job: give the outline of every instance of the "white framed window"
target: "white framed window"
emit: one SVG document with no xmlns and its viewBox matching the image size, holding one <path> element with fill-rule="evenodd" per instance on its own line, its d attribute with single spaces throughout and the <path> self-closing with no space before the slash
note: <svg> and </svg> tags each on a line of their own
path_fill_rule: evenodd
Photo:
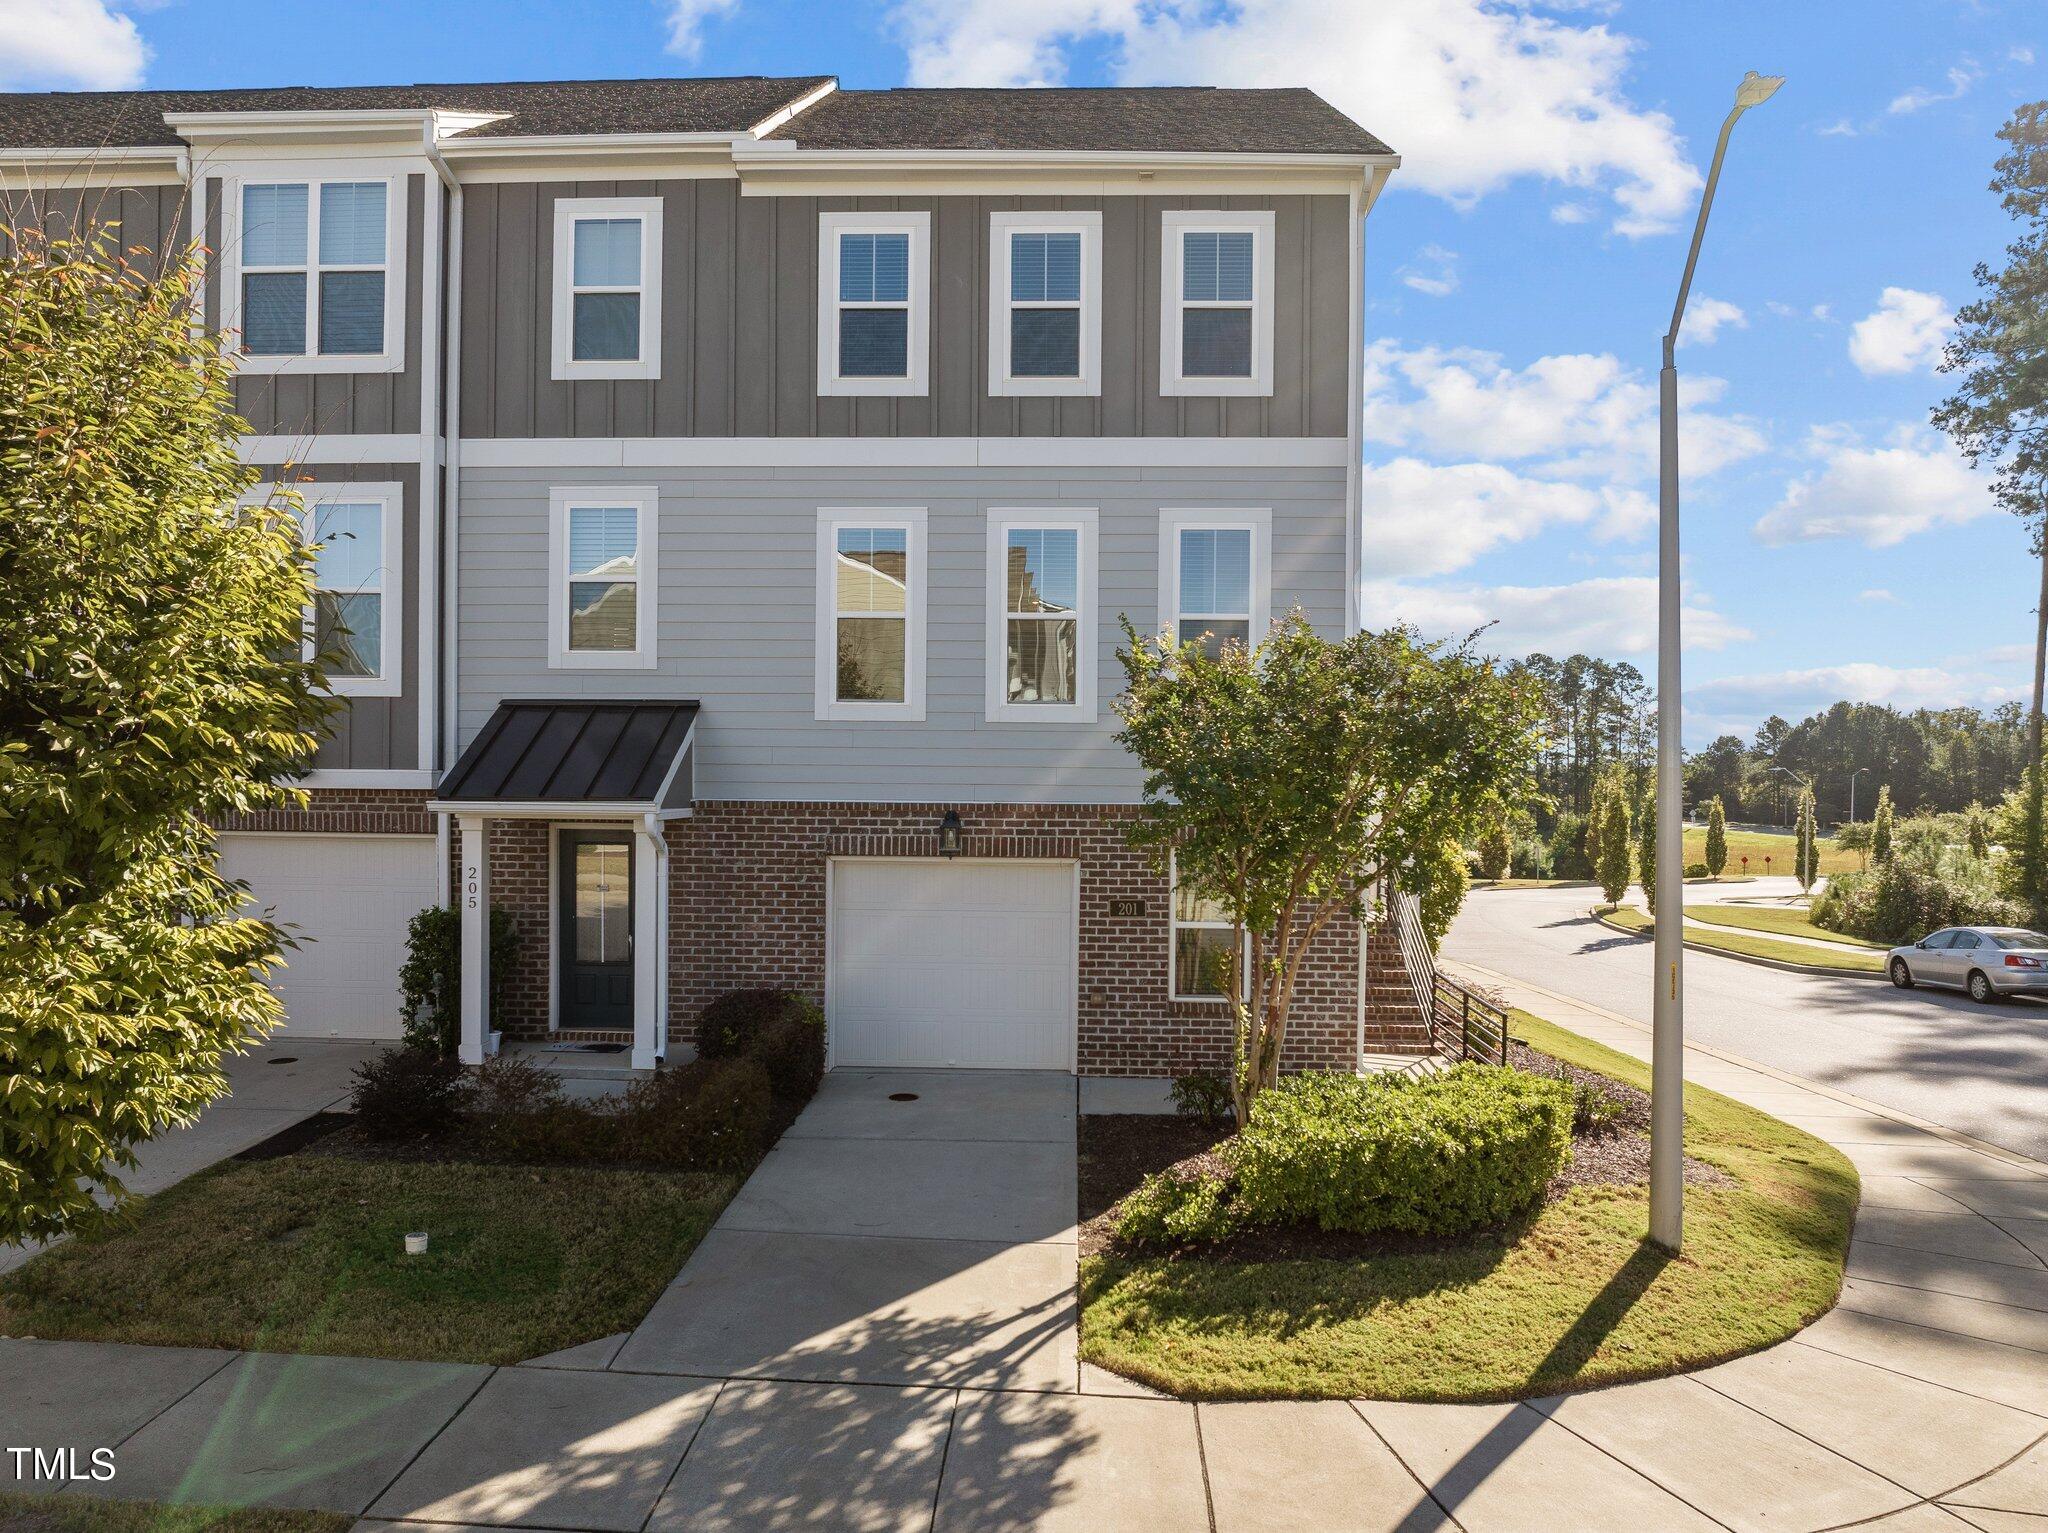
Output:
<svg viewBox="0 0 2048 1533">
<path fill-rule="evenodd" d="M 389 697 L 402 693 L 403 560 L 402 521 L 403 489 L 396 483 L 330 483 L 300 487 L 305 538 L 314 545 L 314 595 L 305 619 L 304 655 L 319 660 L 336 696 Z"/>
<path fill-rule="evenodd" d="M 992 509 L 988 514 L 986 657 L 987 673 L 986 717 L 991 721 L 1093 722 L 1096 718 L 1097 511 L 1093 508 Z"/>
<path fill-rule="evenodd" d="M 399 372 L 404 364 L 402 251 L 405 247 L 404 177 L 396 175 L 315 176 L 281 166 L 226 181 L 223 194 L 224 326 L 234 337 L 242 372 Z"/>
<path fill-rule="evenodd" d="M 996 211 L 990 215 L 990 395 L 1095 395 L 1100 393 L 1101 303 L 1101 213 L 1095 212 Z"/>
<path fill-rule="evenodd" d="M 1270 211 L 1170 210 L 1162 213 L 1160 390 L 1166 396 L 1270 396 L 1273 390 L 1274 270 L 1275 215 Z"/>
<path fill-rule="evenodd" d="M 1177 874 L 1177 858 L 1169 856 L 1170 918 L 1169 990 L 1171 1000 L 1227 1002 L 1230 998 L 1229 977 L 1236 927 L 1221 904 L 1181 890 Z M 1238 951 L 1237 977 L 1241 993 L 1248 993 L 1249 938 Z"/>
<path fill-rule="evenodd" d="M 926 509 L 925 508 L 824 508 L 819 511 L 817 543 L 816 718 L 845 720 L 922 721 L 925 716 Z"/>
<path fill-rule="evenodd" d="M 921 211 L 886 213 L 824 213 L 820 215 L 818 346 L 818 390 L 821 395 L 925 395 L 927 382 L 930 239 L 930 214 Z"/>
<path fill-rule="evenodd" d="M 554 205 L 552 324 L 552 376 L 555 380 L 653 378 L 660 376 L 662 205 L 659 197 L 559 198 Z"/>
<path fill-rule="evenodd" d="M 658 491 L 652 487 L 557 488 L 551 492 L 549 578 L 549 666 L 558 669 L 652 669 L 656 663 L 658 595 Z"/>
<path fill-rule="evenodd" d="M 1199 641 L 1212 656 L 1231 641 L 1253 649 L 1265 638 L 1270 624 L 1270 509 L 1177 508 L 1162 511 L 1159 558 L 1161 626 L 1178 642 Z"/>
</svg>

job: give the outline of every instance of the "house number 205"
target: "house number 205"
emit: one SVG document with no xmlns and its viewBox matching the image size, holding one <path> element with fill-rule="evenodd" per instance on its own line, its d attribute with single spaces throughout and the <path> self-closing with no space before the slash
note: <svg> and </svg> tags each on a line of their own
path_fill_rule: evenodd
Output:
<svg viewBox="0 0 2048 1533">
<path fill-rule="evenodd" d="M 478 870 L 473 864 L 465 868 L 464 877 L 465 899 L 467 908 L 474 909 L 478 907 L 479 881 Z"/>
</svg>

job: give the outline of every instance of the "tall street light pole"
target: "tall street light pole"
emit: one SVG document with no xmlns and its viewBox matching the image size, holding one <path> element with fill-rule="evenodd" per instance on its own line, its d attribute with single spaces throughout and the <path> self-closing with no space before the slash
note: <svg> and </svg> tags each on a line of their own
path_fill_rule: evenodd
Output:
<svg viewBox="0 0 2048 1533">
<path fill-rule="evenodd" d="M 1739 83 L 1734 106 L 1720 130 L 1670 326 L 1663 339 L 1660 381 L 1660 479 L 1657 847 L 1652 1082 L 1650 1240 L 1674 1253 L 1681 1249 L 1683 1220 L 1683 1084 L 1682 931 L 1683 911 L 1678 410 L 1675 346 L 1729 138 L 1741 113 L 1769 99 L 1784 81 L 1750 72 Z"/>
<path fill-rule="evenodd" d="M 1856 769 L 1852 774 L 1850 780 L 1849 815 L 1849 821 L 1852 826 L 1856 823 L 1855 808 L 1856 779 L 1865 773 L 1872 771 L 1871 767 L 1865 766 Z"/>
</svg>

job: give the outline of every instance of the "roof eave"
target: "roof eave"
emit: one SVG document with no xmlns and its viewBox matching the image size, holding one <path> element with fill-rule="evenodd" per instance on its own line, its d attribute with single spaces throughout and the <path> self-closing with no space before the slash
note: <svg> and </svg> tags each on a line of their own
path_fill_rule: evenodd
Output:
<svg viewBox="0 0 2048 1533">
<path fill-rule="evenodd" d="M 1360 171 L 1375 168 L 1393 169 L 1400 164 L 1399 154 L 1367 152 L 1218 152 L 1212 151 L 853 149 L 806 148 L 790 140 L 740 141 L 734 143 L 734 157 L 751 170 L 889 169 L 894 168 L 978 169 L 1069 168 L 1080 166 L 1106 169 L 1160 167 L 1327 168 Z"/>
</svg>

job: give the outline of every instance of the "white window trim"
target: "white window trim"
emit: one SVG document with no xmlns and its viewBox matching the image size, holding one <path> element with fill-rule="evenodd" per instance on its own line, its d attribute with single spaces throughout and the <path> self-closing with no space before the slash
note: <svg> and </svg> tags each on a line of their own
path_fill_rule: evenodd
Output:
<svg viewBox="0 0 2048 1533">
<path fill-rule="evenodd" d="M 1271 396 L 1274 391 L 1274 290 L 1275 214 L 1271 211 L 1169 210 L 1162 213 L 1160 393 L 1166 396 L 1203 397 Z M 1182 373 L 1182 235 L 1188 232 L 1252 232 L 1254 268 L 1252 312 L 1252 375 L 1248 378 L 1188 378 Z"/>
<path fill-rule="evenodd" d="M 560 198 L 554 204 L 552 299 L 552 378 L 559 381 L 587 379 L 652 379 L 660 377 L 662 282 L 662 199 L 658 197 L 615 197 L 607 198 Z M 630 219 L 640 220 L 640 282 L 637 287 L 593 287 L 590 291 L 637 291 L 641 296 L 638 358 L 630 359 L 578 360 L 573 357 L 574 227 L 579 219 Z"/>
<path fill-rule="evenodd" d="M 816 547 L 815 716 L 818 720 L 920 722 L 926 718 L 926 670 L 925 647 L 927 587 L 926 507 L 827 507 L 819 509 Z M 837 613 L 836 536 L 841 527 L 898 527 L 906 532 L 905 696 L 901 702 L 845 701 L 837 699 Z"/>
<path fill-rule="evenodd" d="M 245 374 L 308 373 L 395 373 L 405 370 L 405 294 L 407 282 L 406 172 L 381 162 L 330 161 L 315 163 L 284 162 L 246 165 L 221 182 L 222 277 L 221 282 L 221 322 L 224 335 L 232 336 L 238 372 Z M 379 352 L 332 355 L 318 353 L 319 282 L 318 246 L 320 187 L 324 182 L 357 183 L 382 181 L 387 189 L 383 349 Z M 243 186 L 304 183 L 308 187 L 306 352 L 297 354 L 252 354 L 241 351 L 243 271 L 242 258 Z M 336 266 L 332 270 L 363 270 L 368 267 Z M 256 271 L 301 269 L 258 266 Z"/>
<path fill-rule="evenodd" d="M 337 697 L 397 697 L 403 694 L 403 614 L 404 592 L 403 487 L 395 482 L 331 482 L 297 485 L 303 506 L 302 533 L 308 544 L 314 541 L 319 506 L 330 504 L 377 504 L 381 511 L 382 565 L 380 647 L 383 668 L 377 677 L 329 677 L 329 687 Z M 316 659 L 314 610 L 309 603 L 303 619 L 303 656 L 308 660 Z"/>
<path fill-rule="evenodd" d="M 1180 930 L 1232 930 L 1235 923 L 1182 922 L 1177 915 L 1177 855 L 1169 852 L 1167 905 L 1168 921 L 1167 944 L 1167 975 L 1169 1000 L 1178 1003 L 1229 1005 L 1232 999 L 1228 995 L 1184 994 L 1179 991 L 1177 981 L 1177 935 Z M 1247 931 L 1241 949 L 1238 970 L 1241 996 L 1249 996 L 1250 935 Z"/>
<path fill-rule="evenodd" d="M 1096 508 L 1022 508 L 992 508 L 988 513 L 986 609 L 986 719 L 991 722 L 1092 723 L 1097 721 L 1097 580 L 1098 512 Z M 1078 576 L 1076 701 L 1069 703 L 1012 703 L 1007 696 L 1007 571 L 1007 532 L 1012 528 L 1073 529 L 1077 534 Z"/>
<path fill-rule="evenodd" d="M 1164 508 L 1161 513 L 1158 553 L 1159 586 L 1157 630 L 1168 633 L 1177 641 L 1181 611 L 1179 533 L 1186 528 L 1246 528 L 1251 534 L 1250 645 L 1255 649 L 1266 637 L 1271 625 L 1271 508 Z"/>
<path fill-rule="evenodd" d="M 993 396 L 1093 396 L 1101 393 L 1101 312 L 1102 216 L 1100 212 L 1000 211 L 990 214 L 989 298 L 990 302 L 989 393 Z M 1012 298 L 1010 276 L 1011 234 L 1019 232 L 1074 233 L 1080 235 L 1081 276 L 1078 377 L 1014 377 L 1010 375 L 1011 310 L 1017 306 Z M 1034 302 L 1026 307 L 1056 306 Z"/>
<path fill-rule="evenodd" d="M 819 214 L 819 267 L 817 342 L 817 391 L 822 396 L 922 396 L 928 394 L 930 213 L 915 212 L 831 212 Z M 844 233 L 903 233 L 909 235 L 907 377 L 841 377 L 838 372 L 839 340 L 839 236 Z"/>
<path fill-rule="evenodd" d="M 555 487 L 550 494 L 548 620 L 548 664 L 551 669 L 580 670 L 653 669 L 657 660 L 657 619 L 660 602 L 658 489 L 652 486 Z M 629 505 L 637 511 L 636 640 L 634 649 L 614 651 L 572 650 L 569 646 L 569 512 L 578 507 L 616 508 Z"/>
</svg>

